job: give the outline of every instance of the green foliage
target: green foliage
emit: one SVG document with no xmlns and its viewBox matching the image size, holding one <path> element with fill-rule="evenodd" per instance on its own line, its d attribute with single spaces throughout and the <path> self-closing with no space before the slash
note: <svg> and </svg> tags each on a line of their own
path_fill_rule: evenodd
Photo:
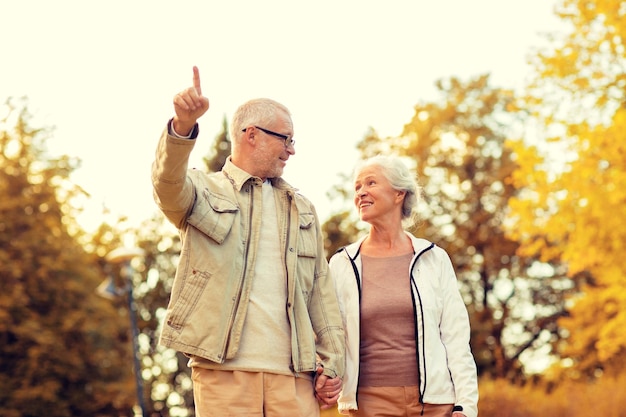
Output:
<svg viewBox="0 0 626 417">
<path fill-rule="evenodd" d="M 342 177 L 342 183 L 334 185 L 327 194 L 329 200 L 343 204 L 346 208 L 339 209 L 326 220 L 322 225 L 322 231 L 324 238 L 324 248 L 328 259 L 334 255 L 338 249 L 354 241 L 364 232 L 365 224 L 360 222 L 354 206 L 353 197 L 353 186 L 351 178 L 349 177 L 352 173 L 348 174 L 344 173 L 339 175 Z"/>
<path fill-rule="evenodd" d="M 345 212 L 333 214 L 322 226 L 322 231 L 325 238 L 325 248 L 328 259 L 340 248 L 352 242 L 358 235 L 360 231 L 354 221 L 351 217 L 349 212 Z"/>
<path fill-rule="evenodd" d="M 221 170 L 230 154 L 231 150 L 231 144 L 228 132 L 228 123 L 226 117 L 224 117 L 222 123 L 222 131 L 216 136 L 211 154 L 210 156 L 203 158 L 207 168 L 210 172 L 217 172 Z"/>
<path fill-rule="evenodd" d="M 97 258 L 85 252 L 78 242 L 77 227 L 71 218 L 70 199 L 81 192 L 68 181 L 75 164 L 66 157 L 55 159 L 45 154 L 44 143 L 49 135 L 48 131 L 31 127 L 25 101 L 9 100 L 2 109 L 6 112 L 0 120 L 0 232 L 0 400 L 3 416 L 88 416 L 129 414 L 133 403 L 130 353 L 125 325 L 117 318 L 113 307 L 96 295 L 95 290 L 103 277 Z"/>
<path fill-rule="evenodd" d="M 142 269 L 138 271 L 135 283 L 135 296 L 138 312 L 140 333 L 144 342 L 141 346 L 142 363 L 144 368 L 143 376 L 150 394 L 150 409 L 162 416 L 193 415 L 194 408 L 190 369 L 187 365 L 188 358 L 183 354 L 159 345 L 158 340 L 163 319 L 167 306 L 180 252 L 180 240 L 176 230 L 159 214 L 141 224 L 134 232 L 134 237 L 137 243 L 145 252 Z"/>
<path fill-rule="evenodd" d="M 131 279 L 138 336 L 138 354 L 141 371 L 145 411 L 147 415 L 158 415 L 164 417 L 193 415 L 193 400 L 190 370 L 187 366 L 188 359 L 182 354 L 159 345 L 158 341 L 164 315 L 166 309 L 180 251 L 180 240 L 175 229 L 161 214 L 157 214 L 138 225 L 130 225 L 125 218 L 109 218 L 105 216 L 105 220 L 91 237 L 88 247 L 102 259 L 114 249 L 132 244 L 143 251 L 143 255 L 132 259 L 132 274 Z M 103 261 L 103 268 L 107 268 L 117 287 L 121 289 L 127 284 L 120 267 Z M 125 320 L 126 326 L 130 326 L 127 298 L 123 296 L 108 302 L 118 307 L 117 315 Z"/>
</svg>

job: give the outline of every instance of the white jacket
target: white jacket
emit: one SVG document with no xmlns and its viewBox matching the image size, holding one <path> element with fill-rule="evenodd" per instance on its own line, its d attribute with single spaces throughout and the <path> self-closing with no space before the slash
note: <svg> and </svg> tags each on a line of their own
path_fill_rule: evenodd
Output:
<svg viewBox="0 0 626 417">
<path fill-rule="evenodd" d="M 420 383 L 419 390 L 421 403 L 452 404 L 462 407 L 462 412 L 468 417 L 477 417 L 478 390 L 476 365 L 470 347 L 470 328 L 467 310 L 459 291 L 456 276 L 448 254 L 441 248 L 428 241 L 406 233 L 411 239 L 415 254 L 410 265 L 412 295 L 416 307 L 417 361 Z M 329 264 L 341 310 L 346 340 L 346 365 L 342 391 L 338 403 L 339 411 L 343 414 L 357 409 L 357 388 L 359 373 L 360 319 L 361 262 L 360 249 L 363 238 L 343 248 L 333 255 Z"/>
</svg>

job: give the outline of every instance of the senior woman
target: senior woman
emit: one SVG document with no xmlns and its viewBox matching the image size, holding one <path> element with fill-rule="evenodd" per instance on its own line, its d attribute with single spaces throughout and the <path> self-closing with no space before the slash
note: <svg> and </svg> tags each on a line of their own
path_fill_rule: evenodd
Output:
<svg viewBox="0 0 626 417">
<path fill-rule="evenodd" d="M 411 223 L 419 194 L 417 182 L 399 157 L 377 156 L 360 162 L 354 172 L 354 202 L 361 220 L 370 224 L 369 234 L 340 250 L 330 259 L 330 269 L 333 276 L 343 318 L 346 338 L 346 367 L 342 390 L 338 402 L 338 409 L 343 414 L 362 417 L 376 416 L 477 417 L 478 390 L 476 365 L 469 344 L 470 328 L 467 310 L 461 297 L 452 263 L 444 250 L 427 240 L 415 237 L 403 228 Z"/>
</svg>

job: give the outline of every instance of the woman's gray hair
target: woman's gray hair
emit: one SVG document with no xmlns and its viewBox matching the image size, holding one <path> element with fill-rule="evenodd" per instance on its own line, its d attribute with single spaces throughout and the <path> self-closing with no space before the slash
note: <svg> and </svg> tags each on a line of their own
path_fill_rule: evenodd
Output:
<svg viewBox="0 0 626 417">
<path fill-rule="evenodd" d="M 359 161 L 356 165 L 354 171 L 353 179 L 355 179 L 364 168 L 374 166 L 380 167 L 383 175 L 389 182 L 394 190 L 406 192 L 401 212 L 402 216 L 402 222 L 405 227 L 409 227 L 413 225 L 417 219 L 417 214 L 416 209 L 421 194 L 421 190 L 418 184 L 416 175 L 412 174 L 409 169 L 399 156 L 378 155 Z"/>
<path fill-rule="evenodd" d="M 239 106 L 233 115 L 230 126 L 231 130 L 231 137 L 234 142 L 238 142 L 242 135 L 242 130 L 250 126 L 257 125 L 264 127 L 276 120 L 277 114 L 284 112 L 287 116 L 292 117 L 287 107 L 271 99 L 265 98 L 256 98 L 248 101 Z"/>
</svg>

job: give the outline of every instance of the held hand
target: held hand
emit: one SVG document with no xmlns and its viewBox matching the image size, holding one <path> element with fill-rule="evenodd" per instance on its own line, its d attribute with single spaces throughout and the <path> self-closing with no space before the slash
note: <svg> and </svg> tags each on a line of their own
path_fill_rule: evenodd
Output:
<svg viewBox="0 0 626 417">
<path fill-rule="evenodd" d="M 319 366 L 316 370 L 316 377 L 314 382 L 315 396 L 322 410 L 328 409 L 332 407 L 337 403 L 342 387 L 342 380 L 340 377 L 330 378 L 327 376 L 322 374 L 323 370 L 323 367 Z"/>
<path fill-rule="evenodd" d="M 173 127 L 177 134 L 185 136 L 189 134 L 197 121 L 209 108 L 209 103 L 208 98 L 202 96 L 200 77 L 198 68 L 194 65 L 193 70 L 193 86 L 186 89 L 176 95 L 173 100 L 175 115 L 173 122 Z"/>
</svg>

